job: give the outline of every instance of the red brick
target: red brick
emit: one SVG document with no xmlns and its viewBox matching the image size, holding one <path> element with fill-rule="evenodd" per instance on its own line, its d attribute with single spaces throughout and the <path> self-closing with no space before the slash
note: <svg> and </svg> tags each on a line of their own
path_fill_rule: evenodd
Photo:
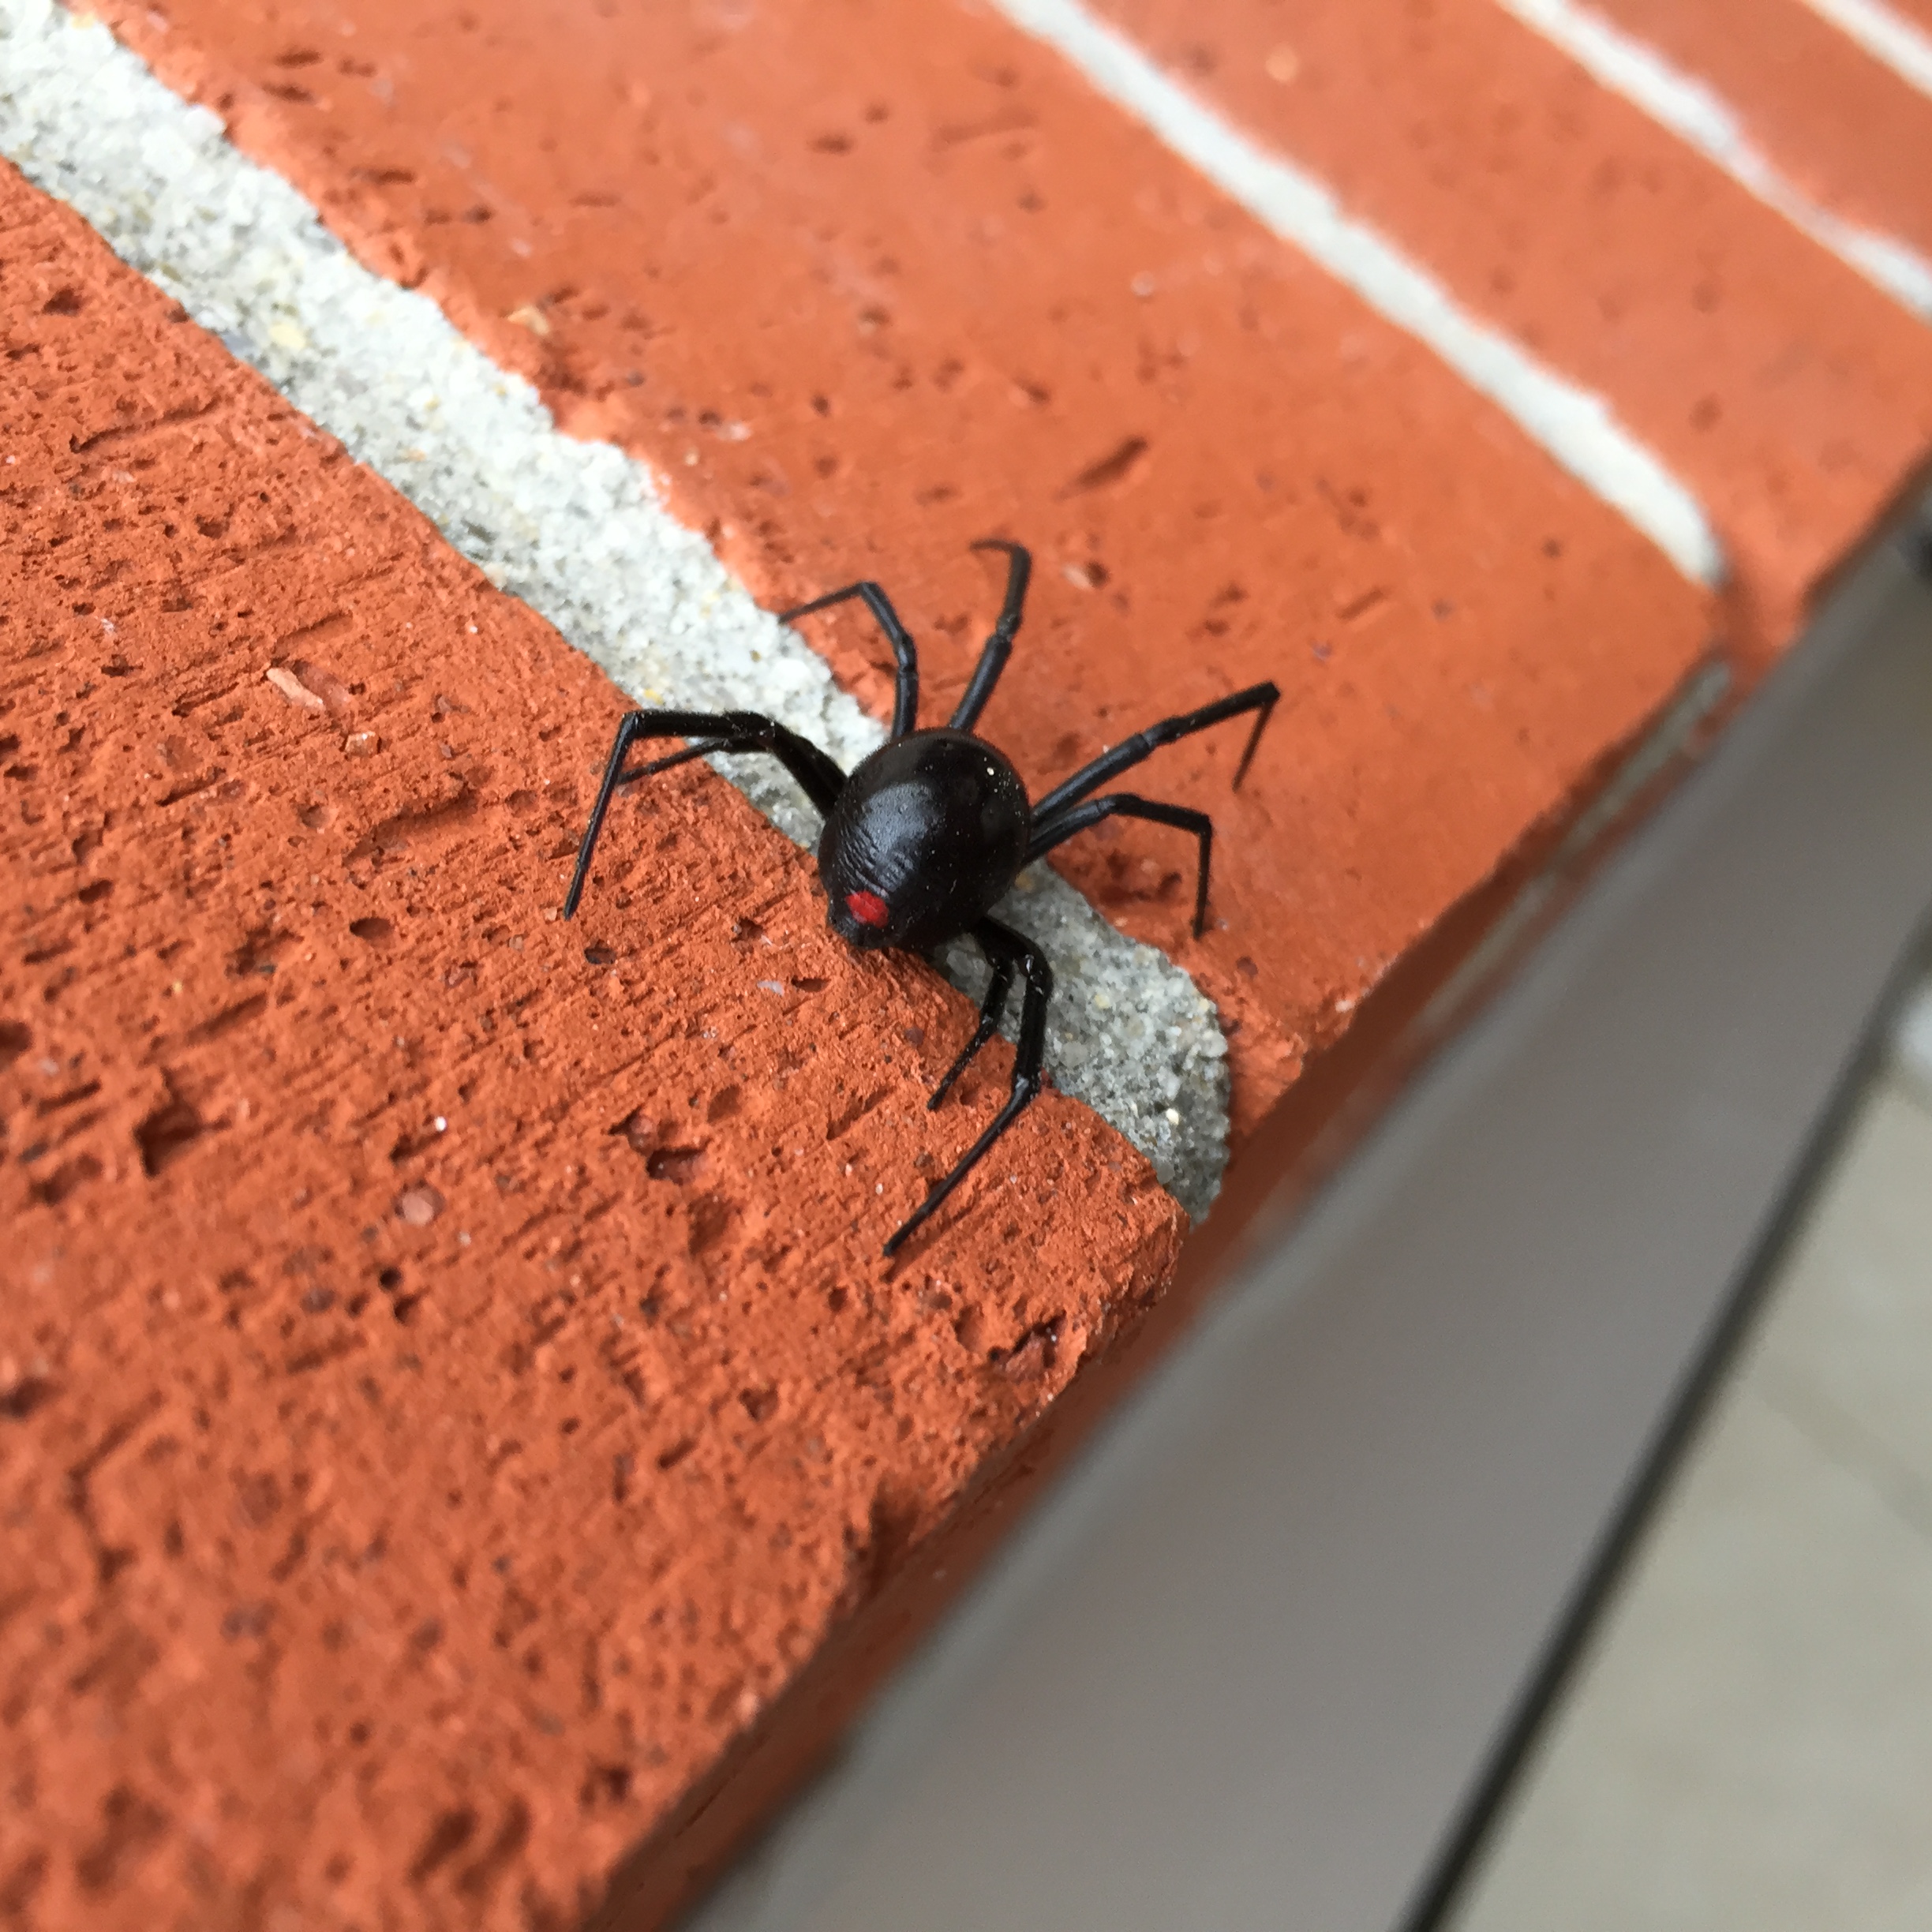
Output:
<svg viewBox="0 0 1932 1932">
<path fill-rule="evenodd" d="M 1170 832 L 1137 826 L 1065 848 L 1065 871 L 1125 927 L 1170 951 L 1233 1023 L 1237 1132 L 1250 1132 L 1395 962 L 1524 845 L 1563 819 L 1609 750 L 1632 737 L 1711 644 L 1717 614 L 1664 561 L 1447 369 L 1222 197 L 1050 54 L 998 20 L 962 9 L 784 0 L 743 14 L 602 9 L 587 0 L 331 6 L 174 0 L 165 17 L 129 2 L 107 15 L 170 82 L 221 108 L 242 146 L 288 174 L 368 260 L 429 289 L 477 340 L 537 382 L 567 425 L 616 438 L 663 472 L 672 503 L 771 603 L 870 573 L 886 582 L 920 635 L 938 704 L 962 683 L 996 587 L 967 540 L 995 530 L 1033 543 L 1043 561 L 1031 625 L 985 724 L 1035 780 L 1052 776 L 1152 716 L 1274 676 L 1287 696 L 1244 793 L 1230 799 L 1231 737 L 1194 739 L 1148 769 L 1147 785 L 1216 815 L 1216 929 L 1189 939 L 1185 859 Z M 883 650 L 856 620 L 814 632 L 862 698 L 884 709 Z"/>
<path fill-rule="evenodd" d="M 1738 573 L 1747 669 L 1791 641 L 1814 593 L 1923 475 L 1932 441 L 1932 332 L 1686 146 L 1487 0 L 1313 0 L 1289 12 L 1226 0 L 1101 0 L 1104 10 L 1186 83 L 1270 144 L 1331 182 L 1346 205 L 1427 264 L 1467 304 L 1593 389 L 1686 481 L 1713 516 Z M 1795 4 L 1727 10 L 1627 0 L 1620 11 L 1669 13 L 1678 23 L 1721 11 L 1735 58 L 1767 63 L 1762 25 L 1801 15 Z M 1839 146 L 1861 151 L 1864 174 L 1901 197 L 1930 193 L 1906 146 L 1890 150 L 1855 118 Z M 1932 103 L 1905 114 L 1915 143 L 1932 135 Z M 1875 84 L 1858 97 L 1876 110 L 1898 106 Z M 1793 69 L 1792 85 L 1809 88 L 1815 68 Z"/>
<path fill-rule="evenodd" d="M 837 1728 L 915 1621 L 906 1610 L 995 1501 L 1024 1487 L 1032 1420 L 1133 1322 L 1172 1270 L 1181 1218 L 1138 1155 L 1085 1110 L 1050 1094 L 1014 1132 L 1002 1171 L 896 1271 L 878 1243 L 1000 1087 L 1002 1048 L 960 1108 L 926 1114 L 925 1088 L 966 1032 L 970 1009 L 917 963 L 852 955 L 827 933 L 808 861 L 701 766 L 640 799 L 594 908 L 570 927 L 552 912 L 620 698 L 595 672 L 56 208 L 2 174 L 0 676 L 0 1494 L 9 1556 L 0 1653 L 8 1737 L 0 1894 L 41 1931 L 279 1924 L 526 1928 L 571 1923 L 622 1863 L 655 1920 Z"/>
<path fill-rule="evenodd" d="M 1801 189 L 1840 218 L 1897 237 L 1932 256 L 1932 101 L 1799 0 L 1606 0 L 1604 13 L 1712 88 L 1739 114 L 1751 139 Z"/>
</svg>

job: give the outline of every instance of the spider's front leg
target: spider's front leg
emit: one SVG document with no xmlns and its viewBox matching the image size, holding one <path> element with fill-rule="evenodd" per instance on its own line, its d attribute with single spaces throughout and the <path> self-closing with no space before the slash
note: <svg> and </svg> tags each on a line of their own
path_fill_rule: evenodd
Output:
<svg viewBox="0 0 1932 1932">
<path fill-rule="evenodd" d="M 1046 1014 L 1054 983 L 1050 967 L 1037 943 L 989 916 L 974 927 L 972 935 L 993 965 L 994 978 L 974 1039 L 936 1090 L 930 1104 L 934 1106 L 992 1032 L 1016 972 L 1024 975 L 1026 987 L 1009 1096 L 995 1118 L 951 1171 L 930 1189 L 923 1202 L 883 1245 L 889 1257 L 942 1205 L 1040 1091 L 1044 1056 Z"/>
<path fill-rule="evenodd" d="M 763 752 L 779 759 L 822 815 L 830 811 L 846 777 L 828 754 L 774 720 L 749 712 L 712 713 L 668 710 L 641 710 L 627 713 L 620 722 L 599 791 L 581 844 L 562 914 L 567 919 L 575 915 L 611 800 L 620 786 L 698 756 L 718 752 Z M 628 772 L 623 768 L 633 744 L 664 737 L 694 740 L 684 750 Z"/>
</svg>

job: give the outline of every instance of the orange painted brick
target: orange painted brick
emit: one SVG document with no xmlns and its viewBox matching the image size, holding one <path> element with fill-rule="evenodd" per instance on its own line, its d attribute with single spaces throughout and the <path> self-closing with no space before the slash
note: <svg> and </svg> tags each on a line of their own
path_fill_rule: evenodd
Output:
<svg viewBox="0 0 1932 1932">
<path fill-rule="evenodd" d="M 1488 0 L 1436 0 L 1421 9 L 1391 0 L 1316 0 L 1290 10 L 1223 0 L 1101 0 L 1106 12 L 1230 118 L 1332 183 L 1344 204 L 1428 264 L 1462 300 L 1593 388 L 1692 487 L 1718 526 L 1738 575 L 1751 665 L 1792 640 L 1813 594 L 1923 474 L 1932 446 L 1932 331 Z M 1890 153 L 1855 122 L 1868 175 L 1904 183 L 1911 150 Z M 1762 49 L 1761 8 L 1725 12 L 1733 43 Z M 1924 104 L 1916 136 L 1932 135 L 1932 104 Z M 1700 9 L 1661 4 L 1680 22 Z"/>
<path fill-rule="evenodd" d="M 1229 798 L 1234 741 L 1204 737 L 1163 754 L 1147 785 L 1216 816 L 1215 929 L 1189 939 L 1187 854 L 1163 829 L 1125 826 L 1064 848 L 1065 869 L 1112 917 L 1187 967 L 1231 1023 L 1237 1134 L 1250 1132 L 1395 962 L 1572 803 L 1710 647 L 1718 619 L 1709 601 L 1443 365 L 1222 197 L 1052 55 L 998 20 L 953 7 L 784 1 L 741 14 L 549 4 L 171 0 L 164 12 L 129 1 L 107 16 L 167 80 L 222 110 L 240 144 L 288 174 L 369 262 L 425 287 L 491 353 L 534 380 L 567 425 L 618 440 L 662 473 L 671 503 L 773 605 L 867 574 L 886 582 L 920 638 L 937 703 L 962 684 L 998 580 L 966 541 L 994 531 L 1033 543 L 1043 561 L 1029 627 L 985 723 L 1032 781 L 1054 777 L 1148 717 L 1271 676 L 1287 695 L 1245 790 Z M 841 674 L 878 710 L 888 690 L 882 644 L 857 618 L 814 629 Z"/>
<path fill-rule="evenodd" d="M 1894 236 L 1932 256 L 1932 102 L 1800 0 L 1605 0 L 1604 14 L 1715 89 L 1742 118 L 1748 135 L 1800 189 L 1839 218 Z"/>
<path fill-rule="evenodd" d="M 1050 1094 L 1013 1133 L 1002 1176 L 892 1273 L 878 1242 L 1002 1084 L 1003 1048 L 960 1109 L 926 1114 L 925 1090 L 967 1031 L 969 1007 L 915 962 L 852 954 L 827 933 L 808 861 L 702 766 L 652 788 L 591 913 L 566 927 L 552 913 L 619 699 L 598 675 L 53 204 L 0 173 L 0 1501 L 8 1555 L 0 1648 L 7 1741 L 0 1896 L 37 1931 L 278 1924 L 522 1929 L 573 1925 L 619 1872 L 636 1923 L 656 1923 L 837 1728 L 902 1638 L 953 1539 L 1023 1479 L 1030 1423 L 1147 1306 L 1172 1269 L 1181 1219 L 1139 1156 L 1085 1110 Z"/>
</svg>

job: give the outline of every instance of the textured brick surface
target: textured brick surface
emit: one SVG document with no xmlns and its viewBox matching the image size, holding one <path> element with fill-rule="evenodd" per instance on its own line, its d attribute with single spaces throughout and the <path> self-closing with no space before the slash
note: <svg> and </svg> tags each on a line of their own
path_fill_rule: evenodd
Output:
<svg viewBox="0 0 1932 1932">
<path fill-rule="evenodd" d="M 1346 204 L 1432 267 L 1463 301 L 1596 390 L 1695 492 L 1714 520 L 1736 570 L 1732 642 L 1751 671 L 1792 640 L 1811 595 L 1923 474 L 1932 444 L 1932 331 L 1488 0 L 1435 0 L 1421 9 L 1390 0 L 1320 0 L 1292 9 L 1221 0 L 1103 0 L 1106 11 L 1196 92 L 1331 183 Z M 1618 10 L 1642 32 L 1668 14 L 1682 36 L 1722 43 L 1762 81 L 1781 73 L 1783 94 L 1813 97 L 1821 73 L 1837 83 L 1818 103 L 1840 131 L 1832 150 L 1864 192 L 1845 211 L 1932 200 L 1932 177 L 1911 158 L 1932 142 L 1932 110 L 1798 5 L 1717 6 L 1627 0 Z M 1767 43 L 1779 33 L 1807 44 L 1822 34 L 1834 58 L 1779 69 Z"/>
<path fill-rule="evenodd" d="M 1152 716 L 1273 676 L 1287 695 L 1246 788 L 1228 798 L 1234 741 L 1207 737 L 1163 754 L 1142 788 L 1211 809 L 1217 820 L 1215 930 L 1189 938 L 1187 856 L 1166 830 L 1120 825 L 1064 848 L 1065 871 L 1125 928 L 1173 953 L 1232 1021 L 1237 1134 L 1252 1129 L 1390 967 L 1541 824 L 1562 818 L 1605 750 L 1636 733 L 1711 643 L 1717 615 L 1655 552 L 1429 355 L 1236 209 L 1050 54 L 1001 21 L 953 6 L 781 1 L 751 9 L 602 9 L 589 0 L 330 6 L 174 0 L 105 11 L 166 79 L 222 110 L 242 145 L 290 175 L 371 263 L 420 284 L 494 354 L 533 377 L 567 424 L 620 440 L 665 473 L 673 507 L 703 528 L 767 604 L 872 573 L 900 596 L 942 704 L 962 682 L 998 586 L 966 540 L 997 530 L 1035 545 L 1043 564 L 1030 626 L 985 723 L 1031 777 L 1054 774 Z M 855 690 L 885 708 L 884 650 L 860 620 L 814 629 Z"/>
<path fill-rule="evenodd" d="M 1007 1061 L 999 1047 L 960 1108 L 925 1114 L 924 1089 L 967 1029 L 966 1004 L 915 964 L 852 957 L 826 932 L 807 860 L 700 767 L 627 807 L 597 900 L 573 927 L 551 915 L 618 701 L 603 680 L 47 201 L 0 178 L 0 867 L 1 1515 L 7 1554 L 0 1590 L 0 1894 L 13 1922 L 39 1927 L 549 1926 L 572 1923 L 619 1860 L 662 1902 L 687 1863 L 676 1829 L 728 1762 L 744 1771 L 705 1826 L 728 1839 L 765 1759 L 792 1768 L 822 1745 L 885 1653 L 869 1620 L 972 1487 L 997 1485 L 1028 1421 L 1155 1292 L 1172 1267 L 1180 1218 L 1137 1155 L 1084 1110 L 1049 1095 L 939 1236 L 888 1274 L 877 1244 L 989 1105 Z"/>
<path fill-rule="evenodd" d="M 968 1016 L 924 970 L 833 944 L 804 859 L 702 771 L 628 805 L 582 919 L 550 918 L 617 698 L 553 635 L 458 563 L 413 515 L 15 182 L 0 192 L 2 582 L 0 1148 L 9 1246 L 0 1323 L 0 1497 L 25 1582 L 0 1582 L 8 1805 L 0 1808 L 0 1901 L 33 1926 L 552 1926 L 656 1923 L 802 1772 L 1059 1455 L 1179 1325 L 1240 1219 L 1290 1166 L 1311 1172 L 1386 1092 L 1402 1032 L 1627 747 L 1715 649 L 1753 675 L 1919 467 L 1932 431 L 1926 331 L 1488 2 L 1110 6 L 1191 88 L 1318 174 L 1476 311 L 1603 394 L 1708 503 L 1740 570 L 1724 598 L 1702 595 L 1488 405 L 996 16 L 945 0 L 612 9 L 595 0 L 112 0 L 115 30 L 308 196 L 372 267 L 422 289 L 578 432 L 623 444 L 769 606 L 869 573 L 886 582 L 921 639 L 930 705 L 951 701 L 998 598 L 997 573 L 964 546 L 995 530 L 1037 550 L 1031 619 L 986 726 L 1040 781 L 1151 717 L 1271 676 L 1286 695 L 1246 790 L 1230 799 L 1231 736 L 1167 751 L 1136 785 L 1215 814 L 1215 929 L 1187 938 L 1188 852 L 1164 829 L 1121 826 L 1066 848 L 1066 871 L 1112 915 L 1192 971 L 1230 1022 L 1245 1171 L 1176 1272 L 1179 1219 L 1137 1157 L 1090 1116 L 1050 1095 L 929 1244 L 889 1276 L 876 1246 L 999 1088 L 1005 1049 L 936 1118 L 919 1104 Z M 1829 115 L 1772 68 L 1817 32 L 1793 0 L 1755 20 L 1705 0 L 1662 24 L 1625 0 L 1609 10 L 1710 73 L 1827 204 L 1916 237 L 1926 107 L 1838 43 L 1814 63 Z M 886 653 L 860 620 L 811 624 L 841 677 L 883 713 Z"/>
<path fill-rule="evenodd" d="M 1805 191 L 1842 218 L 1900 238 L 1932 256 L 1932 101 L 1800 0 L 1604 0 L 1603 13 L 1713 86 L 1743 118 L 1747 132 Z M 1887 0 L 1895 13 L 1909 17 L 1911 6 Z M 1920 24 L 1932 27 L 1932 8 L 1921 7 Z"/>
</svg>

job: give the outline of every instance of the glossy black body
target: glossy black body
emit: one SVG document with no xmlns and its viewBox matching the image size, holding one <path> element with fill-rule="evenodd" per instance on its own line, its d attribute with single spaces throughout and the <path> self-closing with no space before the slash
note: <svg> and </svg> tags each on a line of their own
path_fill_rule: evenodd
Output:
<svg viewBox="0 0 1932 1932">
<path fill-rule="evenodd" d="M 917 650 L 882 588 L 870 581 L 854 583 L 781 615 L 787 622 L 850 599 L 863 603 L 883 629 L 897 667 L 892 738 L 846 775 L 822 749 L 762 713 L 635 710 L 621 720 L 562 910 L 575 916 L 608 810 L 619 788 L 693 758 L 724 753 L 762 753 L 781 762 L 825 818 L 817 854 L 832 929 L 856 950 L 898 948 L 923 952 L 970 935 L 992 968 L 978 1024 L 927 1103 L 935 1109 L 996 1029 L 1017 979 L 1024 981 L 1024 1002 L 1009 1094 L 993 1121 L 884 1245 L 889 1256 L 942 1204 L 1040 1090 L 1053 972 L 1038 944 L 991 915 L 1024 865 L 1110 816 L 1136 818 L 1183 829 L 1199 842 L 1194 932 L 1204 930 L 1212 844 L 1212 823 L 1203 811 L 1120 792 L 1094 796 L 1103 784 L 1166 744 L 1246 713 L 1256 719 L 1232 781 L 1238 788 L 1279 694 L 1270 682 L 1152 724 L 1103 753 L 1032 804 L 1010 762 L 972 729 L 996 687 L 1020 620 L 1031 566 L 1026 550 L 1000 539 L 974 545 L 1006 555 L 1009 576 L 1001 615 L 947 727 L 919 729 Z M 625 760 L 636 742 L 684 738 L 684 748 L 627 770 Z"/>
<path fill-rule="evenodd" d="M 1026 857 L 1032 822 L 1024 787 L 1004 754 L 972 734 L 947 727 L 919 730 L 883 745 L 853 769 L 827 818 L 818 848 L 818 868 L 828 895 L 828 922 L 843 939 L 863 950 L 890 945 L 925 952 L 972 931 L 1010 888 Z M 853 915 L 848 903 L 855 893 L 869 893 L 884 903 L 889 917 L 884 926 L 866 925 Z"/>
</svg>

